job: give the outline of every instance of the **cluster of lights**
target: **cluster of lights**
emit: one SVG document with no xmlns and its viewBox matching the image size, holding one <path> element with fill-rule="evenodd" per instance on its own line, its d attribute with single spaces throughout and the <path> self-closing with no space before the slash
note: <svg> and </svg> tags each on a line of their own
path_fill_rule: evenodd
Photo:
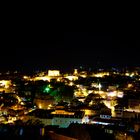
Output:
<svg viewBox="0 0 140 140">
<path fill-rule="evenodd" d="M 0 86 L 5 88 L 9 88 L 11 84 L 11 81 L 9 80 L 1 80 L 0 82 Z"/>
<path fill-rule="evenodd" d="M 110 91 L 112 92 L 108 92 L 107 96 L 110 97 L 114 97 L 123 98 L 124 95 L 123 92 L 119 91 Z"/>
<path fill-rule="evenodd" d="M 35 81 L 41 80 L 46 81 L 50 81 L 50 78 L 48 76 L 44 76 L 42 77 L 36 77 L 32 79 Z"/>
<path fill-rule="evenodd" d="M 107 75 L 108 77 L 109 73 L 110 72 L 105 72 L 101 73 L 93 74 L 94 77 L 103 77 Z"/>
<path fill-rule="evenodd" d="M 127 73 L 129 72 L 125 73 L 125 76 L 133 77 L 135 74 L 136 73 Z"/>
</svg>

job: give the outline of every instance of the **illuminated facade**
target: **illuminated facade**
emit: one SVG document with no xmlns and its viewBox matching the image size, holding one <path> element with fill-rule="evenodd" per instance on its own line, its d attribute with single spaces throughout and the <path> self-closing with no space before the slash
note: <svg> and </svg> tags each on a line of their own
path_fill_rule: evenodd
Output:
<svg viewBox="0 0 140 140">
<path fill-rule="evenodd" d="M 27 119 L 31 119 L 34 120 L 38 119 L 45 125 L 57 125 L 61 128 L 66 128 L 72 123 L 81 123 L 84 121 L 82 121 L 84 117 L 84 112 L 82 111 L 78 111 L 70 112 L 63 110 L 59 111 L 61 110 L 58 111 L 58 110 L 51 113 L 48 113 L 44 110 L 37 110 L 39 111 L 34 111 L 30 113 L 32 114 L 28 114 Z M 40 114 L 41 115 L 36 115 L 36 114 Z M 41 113 L 38 113 L 39 112 Z"/>
<path fill-rule="evenodd" d="M 48 70 L 48 76 L 60 76 L 60 71 L 58 70 Z"/>
</svg>

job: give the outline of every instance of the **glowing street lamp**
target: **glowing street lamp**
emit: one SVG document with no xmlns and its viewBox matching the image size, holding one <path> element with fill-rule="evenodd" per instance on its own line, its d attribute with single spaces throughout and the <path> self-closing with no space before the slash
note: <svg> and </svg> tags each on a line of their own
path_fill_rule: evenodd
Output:
<svg viewBox="0 0 140 140">
<path fill-rule="evenodd" d="M 98 86 L 100 92 L 102 86 L 101 86 L 100 82 Z"/>
</svg>

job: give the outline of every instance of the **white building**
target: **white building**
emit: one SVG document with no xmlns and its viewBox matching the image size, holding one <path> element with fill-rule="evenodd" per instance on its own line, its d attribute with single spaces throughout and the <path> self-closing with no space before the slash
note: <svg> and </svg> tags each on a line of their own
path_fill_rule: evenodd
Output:
<svg viewBox="0 0 140 140">
<path fill-rule="evenodd" d="M 35 110 L 35 111 L 30 113 L 27 117 L 28 117 L 28 119 L 36 120 L 40 120 L 44 125 L 56 125 L 60 127 L 61 128 L 66 128 L 72 123 L 82 123 L 82 121 L 84 117 L 84 113 L 85 112 L 81 111 L 70 112 L 62 110 L 61 111 L 56 110 L 53 112 L 48 112 L 48 110 Z"/>
<path fill-rule="evenodd" d="M 58 70 L 48 70 L 48 76 L 60 76 L 60 71 Z"/>
</svg>

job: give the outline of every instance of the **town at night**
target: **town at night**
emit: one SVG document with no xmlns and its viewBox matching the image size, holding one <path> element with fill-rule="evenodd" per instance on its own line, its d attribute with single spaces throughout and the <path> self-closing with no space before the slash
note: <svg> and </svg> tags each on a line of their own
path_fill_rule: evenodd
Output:
<svg viewBox="0 0 140 140">
<path fill-rule="evenodd" d="M 18 43 L 13 39 L 9 44 L 1 44 L 0 77 L 0 139 L 4 140 L 8 139 L 21 140 L 140 140 L 140 78 L 139 45 L 139 37 L 127 32 L 113 31 L 115 32 L 51 32 L 44 34 L 44 42 L 36 43 L 29 43 L 25 40 Z"/>
<path fill-rule="evenodd" d="M 74 139 L 72 140 L 81 139 L 91 139 L 95 137 L 95 139 L 102 139 L 103 137 L 107 139 L 137 139 L 140 135 L 140 93 L 140 68 L 136 67 L 129 69 L 120 68 L 86 70 L 80 67 L 68 73 L 63 73 L 59 70 L 48 70 L 39 72 L 39 71 L 31 75 L 24 75 L 15 71 L 12 73 L 9 72 L 5 73 L 1 73 L 0 78 L 0 133 L 1 137 L 14 137 L 28 139 L 28 138 L 37 139 L 57 139 Z"/>
</svg>

